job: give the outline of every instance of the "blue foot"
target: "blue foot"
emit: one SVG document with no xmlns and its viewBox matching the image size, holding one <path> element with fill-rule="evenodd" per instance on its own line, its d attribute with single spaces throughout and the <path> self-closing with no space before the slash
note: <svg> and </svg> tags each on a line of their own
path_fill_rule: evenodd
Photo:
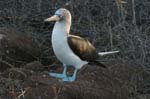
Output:
<svg viewBox="0 0 150 99">
<path fill-rule="evenodd" d="M 66 77 L 61 79 L 65 82 L 71 82 L 75 81 L 77 72 L 78 69 L 75 69 L 72 77 Z"/>
<path fill-rule="evenodd" d="M 49 73 L 50 76 L 58 78 L 66 78 L 66 75 L 65 74 L 55 73 Z"/>
<path fill-rule="evenodd" d="M 66 77 L 61 79 L 65 82 L 71 82 L 75 81 L 75 77 Z"/>
</svg>

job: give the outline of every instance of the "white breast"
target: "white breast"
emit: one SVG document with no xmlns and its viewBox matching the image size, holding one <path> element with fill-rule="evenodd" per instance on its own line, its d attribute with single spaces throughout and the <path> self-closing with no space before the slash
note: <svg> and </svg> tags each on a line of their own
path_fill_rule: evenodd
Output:
<svg viewBox="0 0 150 99">
<path fill-rule="evenodd" d="M 53 30 L 52 37 L 52 44 L 53 50 L 57 58 L 63 63 L 67 65 L 72 65 L 79 69 L 84 65 L 88 63 L 87 61 L 83 61 L 77 56 L 73 53 L 68 44 L 67 39 L 67 32 L 64 26 L 64 23 L 60 23 L 56 22 Z"/>
</svg>

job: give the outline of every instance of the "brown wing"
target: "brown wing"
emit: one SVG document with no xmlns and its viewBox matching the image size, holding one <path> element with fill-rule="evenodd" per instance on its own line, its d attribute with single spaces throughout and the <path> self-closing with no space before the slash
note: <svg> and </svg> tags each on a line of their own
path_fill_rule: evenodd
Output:
<svg viewBox="0 0 150 99">
<path fill-rule="evenodd" d="M 69 35 L 68 38 L 68 43 L 73 52 L 77 55 L 83 60 L 85 60 L 91 62 L 95 61 L 98 57 L 98 55 L 95 48 L 88 40 L 77 36 Z"/>
</svg>

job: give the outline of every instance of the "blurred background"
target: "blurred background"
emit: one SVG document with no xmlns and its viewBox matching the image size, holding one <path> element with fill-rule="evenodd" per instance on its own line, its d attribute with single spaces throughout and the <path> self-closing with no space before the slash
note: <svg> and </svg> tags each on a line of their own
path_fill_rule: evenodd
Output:
<svg viewBox="0 0 150 99">
<path fill-rule="evenodd" d="M 56 99 L 126 99 L 150 99 L 150 28 L 150 0 L 0 0 L 0 99 L 49 99 L 49 97 Z M 54 23 L 54 22 L 49 23 L 42 21 L 45 19 L 53 15 L 55 11 L 60 8 L 65 8 L 71 11 L 72 17 L 72 24 L 70 33 L 84 37 L 90 40 L 96 47 L 98 51 L 104 51 L 119 50 L 120 53 L 113 55 L 102 57 L 101 56 L 100 61 L 108 66 L 110 73 L 106 70 L 93 66 L 87 66 L 87 68 L 83 68 L 79 74 L 77 82 L 67 85 L 56 82 L 45 84 L 45 82 L 53 81 L 53 79 L 44 81 L 45 77 L 48 71 L 53 70 L 60 70 L 56 66 L 61 65 L 54 55 L 51 46 L 51 35 Z M 100 76 L 100 78 L 95 78 L 91 75 Z M 70 92 L 66 91 L 64 88 L 68 89 Z M 45 92 L 44 95 L 40 92 Z M 50 88 L 46 89 L 48 85 Z M 94 70 L 95 74 L 92 74 Z M 93 83 L 91 79 L 95 81 Z M 44 78 L 39 78 L 44 76 Z M 84 78 L 84 81 L 81 79 Z"/>
</svg>

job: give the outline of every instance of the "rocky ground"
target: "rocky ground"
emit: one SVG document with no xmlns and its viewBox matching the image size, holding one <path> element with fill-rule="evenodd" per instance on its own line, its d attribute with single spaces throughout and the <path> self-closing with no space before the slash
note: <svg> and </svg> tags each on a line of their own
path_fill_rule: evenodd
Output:
<svg viewBox="0 0 150 99">
<path fill-rule="evenodd" d="M 53 77 L 48 76 L 48 72 L 62 72 L 63 69 L 61 65 L 53 54 L 51 54 L 49 60 L 48 64 L 43 64 L 37 58 L 40 52 L 38 47 L 36 43 L 32 41 L 32 39 L 26 36 L 21 37 L 12 30 L 5 29 L 1 29 L 0 38 L 0 46 L 2 53 L 4 53 L 0 61 L 0 98 L 3 99 L 148 99 L 149 95 L 145 95 L 150 90 L 143 89 L 142 81 L 141 79 L 149 79 L 149 74 L 144 71 L 141 66 L 137 65 L 134 63 L 129 63 L 129 62 L 117 59 L 107 62 L 103 62 L 107 66 L 107 70 L 98 66 L 90 65 L 85 66 L 78 72 L 76 81 L 72 83 L 61 82 L 61 79 L 51 78 Z M 70 66 L 67 73 L 70 75 L 72 74 L 73 68 Z"/>
<path fill-rule="evenodd" d="M 149 28 L 150 20 L 150 0 L 68 0 L 1 0 L 0 3 L 0 99 L 150 99 L 150 45 L 150 26 Z M 62 65 L 56 58 L 51 47 L 51 33 L 54 23 L 44 23 L 44 19 L 50 16 L 52 16 L 57 9 L 62 7 L 68 9 L 72 15 L 72 21 L 71 34 L 79 35 L 88 39 L 94 44 L 99 51 L 120 50 L 120 53 L 104 57 L 100 57 L 99 61 L 106 65 L 108 69 L 104 69 L 98 66 L 92 65 L 86 65 L 78 72 L 76 81 L 72 83 L 66 83 L 58 79 L 48 76 L 48 72 L 62 72 Z M 68 75 L 72 74 L 73 69 L 71 66 L 68 70 Z"/>
</svg>

